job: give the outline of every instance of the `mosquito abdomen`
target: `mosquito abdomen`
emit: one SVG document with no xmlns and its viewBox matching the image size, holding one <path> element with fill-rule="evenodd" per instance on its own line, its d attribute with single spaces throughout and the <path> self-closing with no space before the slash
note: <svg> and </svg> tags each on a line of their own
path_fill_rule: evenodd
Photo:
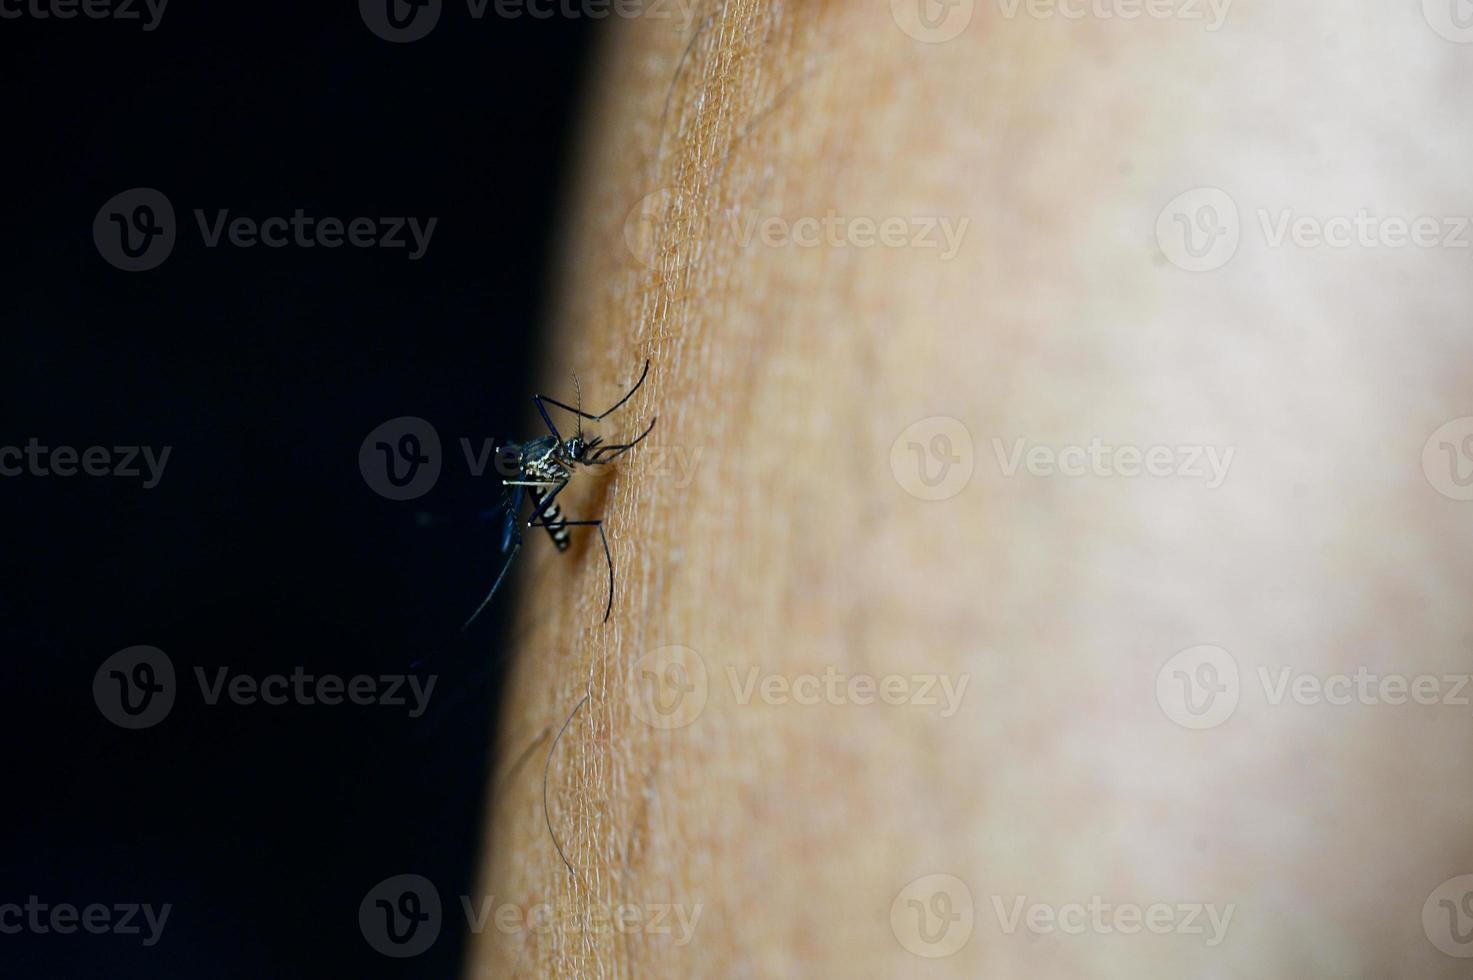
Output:
<svg viewBox="0 0 1473 980">
<path fill-rule="evenodd" d="M 561 513 L 560 507 L 554 500 L 543 512 L 543 519 L 544 525 L 558 550 L 565 551 L 568 547 L 570 542 L 566 519 Z M 540 509 L 545 495 L 544 491 L 540 488 L 532 488 L 531 493 L 535 511 Z"/>
</svg>

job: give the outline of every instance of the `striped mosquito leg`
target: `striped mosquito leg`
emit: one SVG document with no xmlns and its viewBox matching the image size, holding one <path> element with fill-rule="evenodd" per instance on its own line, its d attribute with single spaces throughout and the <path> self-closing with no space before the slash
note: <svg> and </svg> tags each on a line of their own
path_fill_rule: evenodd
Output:
<svg viewBox="0 0 1473 980">
<path fill-rule="evenodd" d="M 547 530 L 555 545 L 559 551 L 564 551 L 569 547 L 570 541 L 566 518 L 561 513 L 560 505 L 555 501 L 548 502 L 544 508 L 545 491 L 540 488 L 532 488 L 531 493 L 535 512 L 541 512 L 542 516 L 540 522 Z"/>
</svg>

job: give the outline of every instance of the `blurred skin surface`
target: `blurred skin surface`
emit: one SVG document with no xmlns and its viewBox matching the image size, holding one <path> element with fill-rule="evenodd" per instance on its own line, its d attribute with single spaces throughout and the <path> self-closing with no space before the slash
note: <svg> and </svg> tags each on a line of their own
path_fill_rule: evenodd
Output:
<svg viewBox="0 0 1473 980">
<path fill-rule="evenodd" d="M 877 3 L 731 2 L 611 21 L 592 88 L 545 392 L 570 397 L 567 369 L 579 370 L 585 407 L 602 412 L 652 359 L 650 378 L 628 405 L 589 433 L 629 436 L 660 416 L 647 444 L 559 497 L 569 518 L 604 517 L 618 575 L 611 620 L 602 625 L 606 568 L 596 535 L 580 529 L 565 556 L 533 530 L 522 575 L 523 623 L 499 747 L 472 976 L 1142 977 L 1465 977 L 1473 906 L 1457 876 L 1473 873 L 1472 692 L 1455 681 L 1473 669 L 1473 503 L 1461 499 L 1472 455 L 1473 345 L 1468 124 L 1473 48 L 1437 2 L 1176 4 L 1172 17 L 1102 15 L 1141 9 L 1124 0 L 1066 7 L 994 2 L 923 8 Z"/>
</svg>

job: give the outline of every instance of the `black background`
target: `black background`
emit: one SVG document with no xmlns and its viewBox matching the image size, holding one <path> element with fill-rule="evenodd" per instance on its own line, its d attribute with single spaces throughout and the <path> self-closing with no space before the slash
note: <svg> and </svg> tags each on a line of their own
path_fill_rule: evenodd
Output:
<svg viewBox="0 0 1473 980">
<path fill-rule="evenodd" d="M 473 18 L 453 0 L 428 38 L 394 45 L 370 33 L 352 0 L 318 4 L 174 3 L 153 32 L 119 20 L 0 19 L 7 185 L 3 243 L 4 390 L 0 445 L 173 447 L 160 485 L 145 491 L 139 478 L 27 476 L 0 479 L 0 541 L 7 568 L 0 597 L 6 814 L 0 902 L 173 904 L 159 944 L 144 949 L 141 935 L 0 935 L 0 972 L 7 976 L 205 977 L 450 976 L 467 946 L 458 897 L 473 887 L 506 594 L 463 645 L 446 647 L 498 568 L 496 528 L 470 519 L 496 496 L 459 461 L 456 440 L 524 435 L 548 267 L 595 20 Z M 205 704 L 193 670 L 252 674 L 403 674 L 414 658 L 438 648 L 438 685 L 424 720 L 393 707 Z M 411 263 L 405 250 L 204 247 L 193 209 L 243 216 L 438 217 L 427 254 Z M 358 928 L 358 903 L 379 880 L 406 872 L 431 878 L 447 907 L 440 940 L 416 960 L 391 960 L 371 950 Z M 376 425 L 410 414 L 433 422 L 446 446 L 445 470 L 434 490 L 416 502 L 390 502 L 369 489 L 358 469 L 359 445 Z M 110 654 L 138 643 L 163 649 L 179 674 L 179 697 L 165 721 L 142 732 L 114 727 L 93 703 L 92 676 Z M 136 186 L 162 190 L 178 213 L 178 244 L 159 269 L 128 274 L 103 262 L 92 236 L 93 218 L 110 197 Z M 447 523 L 421 527 L 418 512 L 431 510 Z"/>
</svg>

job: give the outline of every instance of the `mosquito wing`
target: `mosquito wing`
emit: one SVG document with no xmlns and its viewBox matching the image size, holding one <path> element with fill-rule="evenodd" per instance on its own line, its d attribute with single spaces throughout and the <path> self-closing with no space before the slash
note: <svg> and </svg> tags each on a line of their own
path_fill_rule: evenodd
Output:
<svg viewBox="0 0 1473 980">
<path fill-rule="evenodd" d="M 503 499 L 500 507 L 502 523 L 501 527 L 500 550 L 502 554 L 508 553 L 515 543 L 519 543 L 519 533 L 518 524 L 525 488 L 521 486 L 509 487 L 503 494 Z"/>
</svg>

